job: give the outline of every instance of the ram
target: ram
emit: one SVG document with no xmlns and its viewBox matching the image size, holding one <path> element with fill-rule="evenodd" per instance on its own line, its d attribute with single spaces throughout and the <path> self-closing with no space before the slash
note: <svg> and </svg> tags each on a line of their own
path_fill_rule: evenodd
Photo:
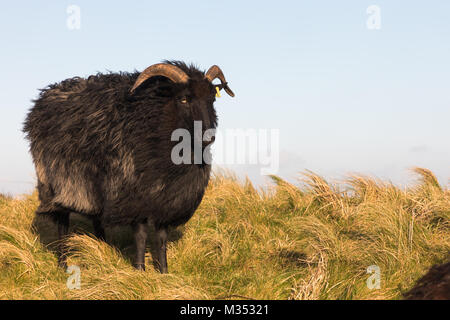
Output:
<svg viewBox="0 0 450 320">
<path fill-rule="evenodd" d="M 210 161 L 205 160 L 176 164 L 172 159 L 173 149 L 178 142 L 172 140 L 172 133 L 178 129 L 187 130 L 192 138 L 192 143 L 199 143 L 205 155 L 210 155 L 209 144 L 202 139 L 204 133 L 216 129 L 217 116 L 213 105 L 217 91 L 224 89 L 230 96 L 234 96 L 220 68 L 214 65 L 206 73 L 191 65 L 178 61 L 167 61 L 150 66 L 142 72 L 98 74 L 86 78 L 71 78 L 43 89 L 26 118 L 23 129 L 30 143 L 30 151 L 36 168 L 40 205 L 35 214 L 49 216 L 57 223 L 59 240 L 67 236 L 69 227 L 69 217 L 72 212 L 92 218 L 96 237 L 105 239 L 104 227 L 119 225 L 133 226 L 136 249 L 135 267 L 145 271 L 145 253 L 148 223 L 153 223 L 155 228 L 156 257 L 154 262 L 161 273 L 168 272 L 166 250 L 168 228 L 183 224 L 189 220 L 200 203 L 209 180 L 211 168 Z M 66 265 L 64 245 L 59 245 L 58 260 L 61 267 Z M 194 131 L 196 121 L 201 121 L 201 135 Z M 219 79 L 221 84 L 213 84 L 214 79 Z"/>
</svg>

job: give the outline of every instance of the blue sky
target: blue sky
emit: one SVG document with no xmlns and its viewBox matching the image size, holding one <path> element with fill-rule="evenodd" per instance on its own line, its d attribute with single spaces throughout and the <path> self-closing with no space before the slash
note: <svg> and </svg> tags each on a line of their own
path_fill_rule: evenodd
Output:
<svg viewBox="0 0 450 320">
<path fill-rule="evenodd" d="M 13 194 L 32 190 L 35 177 L 27 143 L 20 132 L 24 118 L 40 88 L 72 76 L 87 76 L 96 72 L 140 70 L 164 59 L 178 59 L 196 63 L 204 69 L 215 63 L 222 67 L 236 95 L 234 99 L 225 97 L 217 101 L 216 106 L 219 116 L 219 128 L 274 128 L 280 130 L 280 175 L 293 180 L 301 170 L 310 169 L 330 178 L 341 178 L 351 172 L 370 174 L 401 184 L 411 182 L 410 167 L 423 166 L 433 170 L 443 184 L 448 184 L 450 176 L 450 89 L 450 34 L 450 1 L 371 1 L 357 0 L 335 1 L 128 1 L 73 1 L 18 1 L 2 3 L 0 13 L 1 70 L 0 85 L 0 191 Z M 71 30 L 66 25 L 68 5 L 77 5 L 81 10 L 81 30 Z M 381 8 L 381 30 L 369 30 L 366 25 L 368 17 L 366 10 L 371 4 Z M 253 166 L 233 167 L 240 174 L 247 174 L 259 184 L 265 181 Z"/>
</svg>

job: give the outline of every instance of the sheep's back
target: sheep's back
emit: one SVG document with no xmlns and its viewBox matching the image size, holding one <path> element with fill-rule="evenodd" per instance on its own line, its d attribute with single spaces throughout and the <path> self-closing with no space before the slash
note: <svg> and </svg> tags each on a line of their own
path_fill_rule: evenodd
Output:
<svg viewBox="0 0 450 320">
<path fill-rule="evenodd" d="M 126 77 L 110 76 L 109 82 L 106 76 L 99 77 L 95 76 L 88 79 L 75 78 L 67 80 L 42 90 L 40 97 L 36 101 L 27 118 L 24 128 L 31 145 L 30 150 L 34 161 L 39 182 L 45 187 L 53 192 L 53 197 L 42 204 L 43 211 L 59 205 L 78 211 L 88 213 L 98 213 L 101 209 L 103 200 L 102 189 L 106 173 L 111 165 L 120 162 L 121 152 L 119 137 L 121 128 L 120 122 L 124 108 L 124 99 L 127 88 L 133 80 Z"/>
</svg>

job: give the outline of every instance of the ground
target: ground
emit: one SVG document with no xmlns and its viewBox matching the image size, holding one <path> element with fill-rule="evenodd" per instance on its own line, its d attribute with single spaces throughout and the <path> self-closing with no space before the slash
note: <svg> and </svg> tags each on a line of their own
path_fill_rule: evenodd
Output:
<svg viewBox="0 0 450 320">
<path fill-rule="evenodd" d="M 0 299 L 239 299 L 243 298 L 266 299 L 400 299 L 433 265 L 448 262 L 450 249 L 450 191 L 440 186 L 432 173 L 426 169 L 416 168 L 419 180 L 415 186 L 401 189 L 389 183 L 362 176 L 352 176 L 339 185 L 329 183 L 315 173 L 303 172 L 298 187 L 273 175 L 273 188 L 256 190 L 250 181 L 239 182 L 232 174 L 216 173 L 210 183 L 201 205 L 191 220 L 184 226 L 171 231 L 168 251 L 169 275 L 161 275 L 152 268 L 151 243 L 147 257 L 147 272 L 134 271 L 131 263 L 134 252 L 131 231 L 127 226 L 107 229 L 107 243 L 95 239 L 90 222 L 75 215 L 71 218 L 73 235 L 65 241 L 70 250 L 67 264 L 78 266 L 80 271 L 80 289 L 69 289 L 71 276 L 57 266 L 57 259 L 53 251 L 56 239 L 56 229 L 52 222 L 33 217 L 38 204 L 36 193 L 18 200 L 0 195 Z M 368 273 L 369 266 L 378 273 Z"/>
</svg>

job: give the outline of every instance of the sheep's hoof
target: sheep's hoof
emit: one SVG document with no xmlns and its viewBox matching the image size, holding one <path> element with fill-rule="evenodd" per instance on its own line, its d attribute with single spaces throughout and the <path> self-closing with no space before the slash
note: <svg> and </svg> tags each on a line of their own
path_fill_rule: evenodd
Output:
<svg viewBox="0 0 450 320">
<path fill-rule="evenodd" d="M 134 266 L 137 270 L 141 271 L 145 271 L 145 264 L 135 264 Z"/>
</svg>

